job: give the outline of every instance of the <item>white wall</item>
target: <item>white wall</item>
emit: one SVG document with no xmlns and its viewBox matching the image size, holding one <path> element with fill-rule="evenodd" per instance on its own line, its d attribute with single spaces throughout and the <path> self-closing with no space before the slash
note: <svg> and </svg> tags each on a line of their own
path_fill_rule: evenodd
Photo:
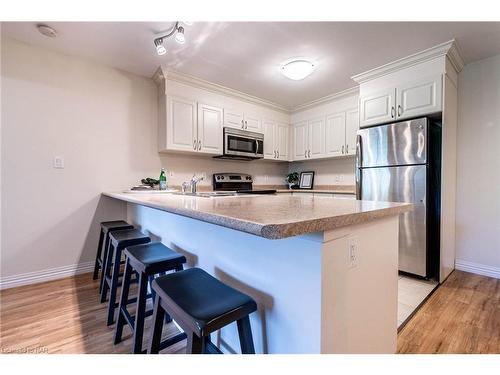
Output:
<svg viewBox="0 0 500 375">
<path fill-rule="evenodd" d="M 35 281 L 46 276 L 43 271 L 67 273 L 75 270 L 77 265 L 88 267 L 95 256 L 99 221 L 126 217 L 125 206 L 108 198 L 101 198 L 100 193 L 107 190 L 120 190 L 138 183 L 143 176 L 158 177 L 161 165 L 175 173 L 170 182 L 177 185 L 191 176 L 193 172 L 206 172 L 209 178 L 212 172 L 245 172 L 253 174 L 257 183 L 282 184 L 288 168 L 288 164 L 263 161 L 248 163 L 232 162 L 176 154 L 159 155 L 157 151 L 157 89 L 153 81 L 89 61 L 38 48 L 7 38 L 2 38 L 1 51 L 1 96 L 3 100 L 1 110 L 2 193 L 1 282 L 13 285 L 21 279 Z M 52 164 L 55 155 L 65 158 L 65 169 L 53 169 Z"/>
<path fill-rule="evenodd" d="M 459 75 L 458 100 L 459 107 L 458 134 L 456 224 L 456 264 L 457 268 L 500 277 L 500 104 L 500 55 L 468 64 Z"/>
<path fill-rule="evenodd" d="M 323 185 L 355 185 L 355 157 L 346 157 L 348 158 L 343 158 L 316 160 L 299 161 L 290 163 L 289 172 L 315 171 L 314 186 Z"/>
</svg>

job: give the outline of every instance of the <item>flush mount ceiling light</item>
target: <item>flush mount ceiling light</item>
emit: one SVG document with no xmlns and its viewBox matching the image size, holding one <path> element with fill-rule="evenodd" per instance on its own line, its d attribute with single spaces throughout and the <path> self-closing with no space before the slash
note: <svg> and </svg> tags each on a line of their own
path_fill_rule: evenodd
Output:
<svg viewBox="0 0 500 375">
<path fill-rule="evenodd" d="M 185 40 L 184 27 L 179 25 L 180 22 L 176 22 L 174 26 L 168 31 L 154 39 L 154 44 L 158 55 L 164 55 L 167 51 L 163 44 L 164 41 L 175 34 L 174 38 L 176 42 L 180 44 L 184 44 Z M 193 22 L 186 21 L 182 21 L 185 25 L 189 25 Z"/>
<path fill-rule="evenodd" d="M 301 80 L 305 78 L 310 75 L 313 71 L 315 67 L 314 63 L 305 59 L 295 59 L 284 63 L 281 67 L 281 71 L 284 76 L 290 79 L 295 80 Z"/>
<path fill-rule="evenodd" d="M 39 32 L 43 35 L 51 38 L 55 38 L 57 35 L 57 31 L 51 27 L 43 24 L 40 24 L 36 26 Z"/>
</svg>

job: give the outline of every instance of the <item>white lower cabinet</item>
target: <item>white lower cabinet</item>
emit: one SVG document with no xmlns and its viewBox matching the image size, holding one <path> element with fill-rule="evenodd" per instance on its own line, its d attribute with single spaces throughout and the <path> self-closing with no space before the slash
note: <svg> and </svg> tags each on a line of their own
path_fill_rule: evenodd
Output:
<svg viewBox="0 0 500 375">
<path fill-rule="evenodd" d="M 333 198 L 336 199 L 356 200 L 356 196 L 353 194 L 333 194 Z"/>
</svg>

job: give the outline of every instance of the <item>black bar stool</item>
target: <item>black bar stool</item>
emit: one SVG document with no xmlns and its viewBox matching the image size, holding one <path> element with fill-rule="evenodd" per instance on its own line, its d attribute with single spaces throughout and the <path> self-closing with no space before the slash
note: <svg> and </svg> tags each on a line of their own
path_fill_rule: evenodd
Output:
<svg viewBox="0 0 500 375">
<path fill-rule="evenodd" d="M 233 322 L 237 321 L 241 350 L 243 354 L 255 354 L 249 318 L 249 314 L 257 310 L 257 305 L 252 298 L 226 285 L 199 268 L 192 268 L 186 270 L 159 277 L 153 281 L 152 286 L 158 297 L 154 300 L 153 329 L 149 344 L 148 353 L 158 353 L 160 349 L 160 341 L 165 313 L 169 314 L 181 327 L 187 335 L 187 353 L 199 354 L 206 353 L 222 353 L 210 340 L 210 334 L 215 331 Z"/>
<path fill-rule="evenodd" d="M 122 220 L 117 221 L 111 221 L 101 222 L 100 225 L 101 228 L 100 233 L 97 251 L 94 268 L 93 275 L 93 279 L 95 280 L 98 278 L 99 270 L 103 270 L 109 244 L 109 233 L 115 230 L 132 229 L 135 227 Z M 99 291 L 102 289 L 102 278 L 101 276 Z M 104 256 L 102 256 L 103 252 L 102 251 L 104 245 Z"/>
<path fill-rule="evenodd" d="M 127 247 L 124 251 L 126 258 L 119 309 L 118 318 L 115 330 L 114 345 L 122 341 L 122 334 L 124 325 L 128 323 L 133 333 L 133 354 L 146 353 L 142 349 L 144 326 L 145 317 L 152 315 L 153 310 L 146 311 L 146 300 L 151 297 L 155 299 L 155 293 L 147 294 L 147 288 L 148 280 L 152 281 L 155 275 L 162 274 L 172 271 L 181 271 L 186 260 L 184 256 L 172 250 L 159 242 Z M 134 272 L 138 273 L 139 277 L 138 291 L 135 316 L 131 316 L 127 309 L 127 305 L 134 300 L 128 300 L 131 277 Z M 167 347 L 186 338 L 186 334 L 179 334 L 159 345 Z"/>
<path fill-rule="evenodd" d="M 151 242 L 151 239 L 138 230 L 136 229 L 129 229 L 123 230 L 114 231 L 109 234 L 110 240 L 108 252 L 105 264 L 103 279 L 103 286 L 101 294 L 101 303 L 106 300 L 108 288 L 110 292 L 110 295 L 108 303 L 107 324 L 108 326 L 114 323 L 114 314 L 115 308 L 119 306 L 116 300 L 116 295 L 119 284 L 120 268 L 122 252 L 126 247 L 130 246 L 143 244 Z"/>
</svg>

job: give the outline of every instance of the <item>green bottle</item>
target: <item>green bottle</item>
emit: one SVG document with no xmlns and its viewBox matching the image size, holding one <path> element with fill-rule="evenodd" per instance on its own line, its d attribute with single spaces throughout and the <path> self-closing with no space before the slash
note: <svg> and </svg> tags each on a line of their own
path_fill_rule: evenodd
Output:
<svg viewBox="0 0 500 375">
<path fill-rule="evenodd" d="M 159 179 L 159 190 L 167 190 L 167 180 L 165 170 L 166 169 L 162 168 L 161 171 Z"/>
</svg>

